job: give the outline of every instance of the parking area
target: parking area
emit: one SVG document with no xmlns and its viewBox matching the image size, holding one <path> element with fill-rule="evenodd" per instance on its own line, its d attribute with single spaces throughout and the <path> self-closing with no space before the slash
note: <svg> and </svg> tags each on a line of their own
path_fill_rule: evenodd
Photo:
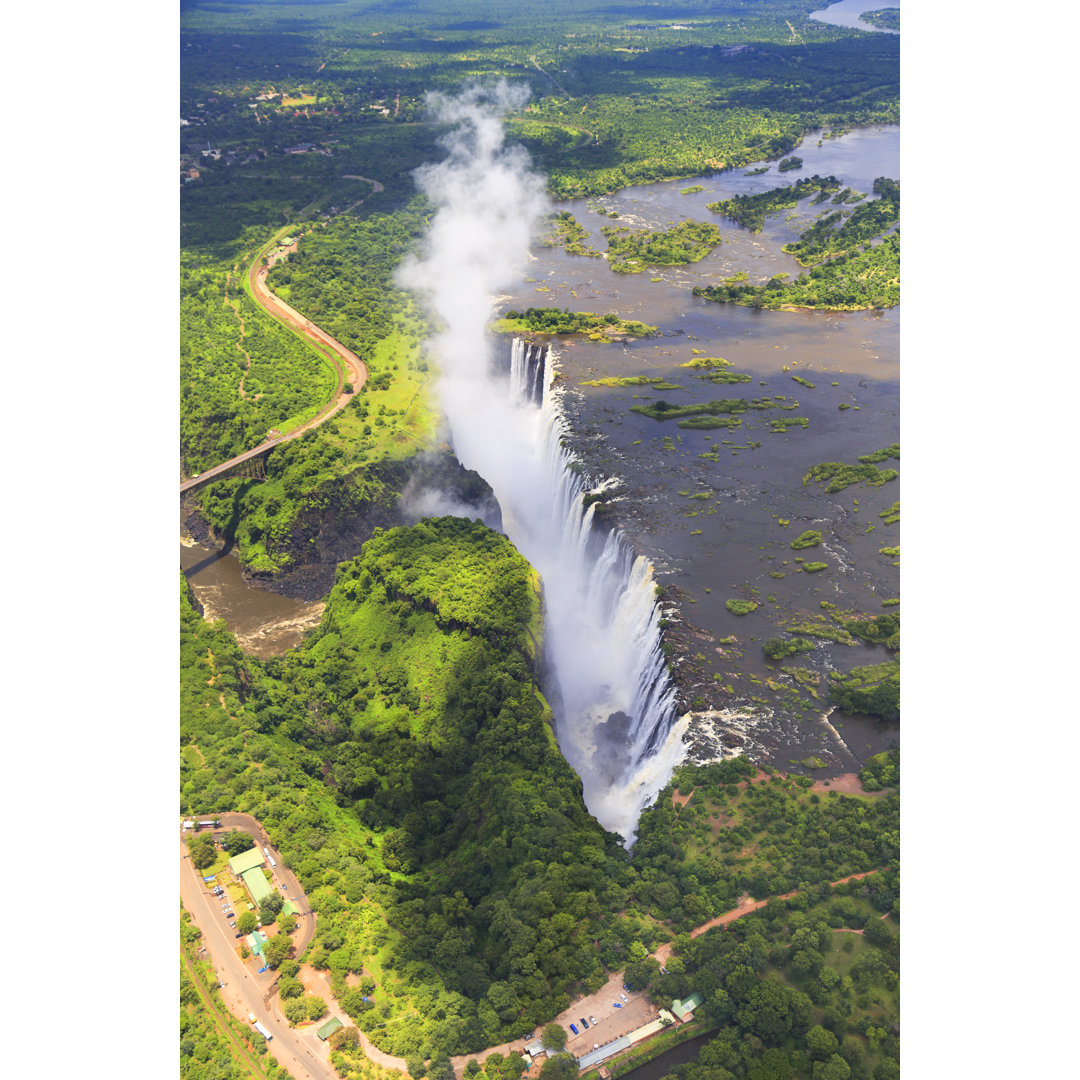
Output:
<svg viewBox="0 0 1080 1080">
<path fill-rule="evenodd" d="M 593 1048 L 594 1044 L 602 1045 L 630 1032 L 657 1017 L 657 1011 L 640 991 L 625 991 L 622 974 L 613 974 L 602 989 L 582 999 L 555 1019 L 566 1029 L 568 1036 L 567 1049 L 579 1057 Z M 583 1016 L 590 1024 L 589 1029 L 583 1029 L 580 1020 Z M 578 1029 L 577 1036 L 569 1029 L 572 1022 Z M 598 1022 L 592 1024 L 592 1017 Z"/>
</svg>

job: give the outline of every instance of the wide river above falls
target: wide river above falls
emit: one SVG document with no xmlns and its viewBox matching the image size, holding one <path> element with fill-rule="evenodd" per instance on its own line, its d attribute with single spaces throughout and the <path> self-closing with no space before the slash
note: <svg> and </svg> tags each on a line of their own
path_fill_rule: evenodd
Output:
<svg viewBox="0 0 1080 1080">
<path fill-rule="evenodd" d="M 686 615 L 703 633 L 702 654 L 717 681 L 732 684 L 740 700 L 755 699 L 752 709 L 735 710 L 725 723 L 735 742 L 780 768 L 816 756 L 826 764 L 817 776 L 846 772 L 899 738 L 898 725 L 834 714 L 824 721 L 825 696 L 794 712 L 761 688 L 772 675 L 760 646 L 783 622 L 820 613 L 823 601 L 851 611 L 878 614 L 883 599 L 899 597 L 898 561 L 879 549 L 898 545 L 899 525 L 887 525 L 879 515 L 899 499 L 898 480 L 873 489 L 861 484 L 832 496 L 801 480 L 812 464 L 847 461 L 899 441 L 899 311 L 834 313 L 760 311 L 693 298 L 689 290 L 746 271 L 752 284 L 784 271 L 795 277 L 803 269 L 780 249 L 824 208 L 806 203 L 768 218 L 762 233 L 752 234 L 705 208 L 708 202 L 777 187 L 814 173 L 837 176 L 843 184 L 869 194 L 876 176 L 899 178 L 900 128 L 884 125 L 826 139 L 812 133 L 796 150 L 804 167 L 781 175 L 774 164 L 752 177 L 753 167 L 707 176 L 627 188 L 613 195 L 562 204 L 589 230 L 592 245 L 604 251 L 603 225 L 657 228 L 688 218 L 720 226 L 723 243 L 699 264 L 630 275 L 614 274 L 603 259 L 569 255 L 560 249 L 536 249 L 521 288 L 500 299 L 500 308 L 553 307 L 618 314 L 659 326 L 662 336 L 618 345 L 565 339 L 557 344 L 566 411 L 574 430 L 574 449 L 593 474 L 620 477 L 627 492 L 616 505 L 617 518 L 639 551 L 653 560 L 659 582 L 677 587 Z M 304 629 L 317 624 L 322 607 L 244 585 L 237 560 L 182 536 L 181 565 L 208 617 L 223 617 L 248 652 L 273 656 L 298 643 Z M 799 401 L 797 412 L 748 413 L 739 430 L 691 431 L 629 412 L 629 406 L 662 398 L 676 404 L 735 396 Z M 811 654 L 788 659 L 784 666 L 819 674 L 888 659 L 881 649 L 823 644 Z M 681 365 L 698 356 L 721 356 L 754 381 L 723 387 L 697 381 Z M 649 387 L 593 388 L 578 385 L 592 378 L 643 375 L 664 377 L 684 389 L 654 393 Z M 793 553 L 789 540 L 811 527 L 823 531 L 823 546 Z M 754 597 L 762 606 L 748 617 L 732 616 L 723 605 L 729 597 Z M 770 417 L 806 416 L 810 426 L 777 433 L 768 430 Z M 800 571 L 795 556 L 828 562 L 829 570 L 811 576 Z M 704 190 L 683 195 L 681 190 L 700 184 Z M 721 644 L 731 634 L 738 645 Z"/>
<path fill-rule="evenodd" d="M 881 27 L 876 27 L 861 20 L 860 15 L 865 12 L 894 8 L 899 10 L 901 6 L 900 0 L 881 0 L 875 3 L 871 0 L 842 0 L 821 10 L 810 13 L 809 18 L 833 25 L 872 32 L 880 32 L 898 35 L 899 31 Z"/>
</svg>

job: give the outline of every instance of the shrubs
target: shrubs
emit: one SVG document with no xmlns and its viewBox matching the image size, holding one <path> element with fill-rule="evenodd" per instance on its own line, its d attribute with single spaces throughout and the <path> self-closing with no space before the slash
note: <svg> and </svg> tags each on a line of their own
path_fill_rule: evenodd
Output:
<svg viewBox="0 0 1080 1080">
<path fill-rule="evenodd" d="M 818 530 L 808 530 L 803 532 L 800 536 L 790 542 L 790 546 L 792 550 L 801 550 L 816 546 L 822 543 L 822 533 Z"/>
<path fill-rule="evenodd" d="M 760 605 L 755 601 L 732 598 L 725 601 L 725 606 L 728 611 L 735 615 L 742 616 L 753 612 Z"/>
<path fill-rule="evenodd" d="M 763 653 L 768 659 L 776 661 L 780 660 L 787 656 L 812 651 L 816 644 L 804 638 L 783 639 L 776 637 L 766 639 L 762 646 Z"/>
</svg>

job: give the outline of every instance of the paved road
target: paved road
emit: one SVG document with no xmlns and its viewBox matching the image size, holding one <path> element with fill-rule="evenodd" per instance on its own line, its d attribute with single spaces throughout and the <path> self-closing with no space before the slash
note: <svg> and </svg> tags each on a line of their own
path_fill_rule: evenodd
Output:
<svg viewBox="0 0 1080 1080">
<path fill-rule="evenodd" d="M 339 361 L 338 380 L 334 398 L 314 419 L 284 436 L 268 439 L 258 446 L 180 483 L 180 494 L 205 484 L 243 462 L 266 453 L 276 445 L 297 438 L 323 423 L 344 408 L 355 394 L 344 393 L 344 382 L 350 382 L 355 393 L 363 386 L 368 376 L 368 368 L 358 356 L 270 291 L 266 283 L 269 266 L 261 266 L 261 260 L 257 260 L 249 267 L 248 278 L 255 300 L 272 316 L 333 353 Z"/>
<path fill-rule="evenodd" d="M 227 832 L 235 828 L 253 835 L 259 848 L 267 847 L 278 866 L 272 871 L 267 863 L 265 869 L 281 892 L 280 885 L 286 885 L 283 895 L 291 899 L 300 909 L 298 928 L 294 936 L 295 956 L 300 957 L 315 935 L 316 925 L 316 914 L 312 911 L 301 886 L 294 874 L 284 866 L 279 851 L 273 847 L 267 834 L 257 819 L 248 814 L 238 813 L 225 813 L 217 817 L 222 827 L 215 832 Z"/>
<path fill-rule="evenodd" d="M 242 961 L 235 950 L 234 931 L 222 915 L 220 904 L 207 889 L 201 875 L 191 863 L 184 837 L 181 836 L 180 892 L 183 903 L 202 933 L 201 943 L 205 946 L 219 978 L 224 984 L 221 990 L 222 1001 L 234 1016 L 246 1023 L 251 1012 L 272 1032 L 271 1052 L 296 1080 L 337 1080 L 337 1074 L 327 1061 L 328 1051 L 315 1034 L 315 1026 L 299 1029 L 289 1029 L 276 996 L 267 1007 L 262 1001 L 276 974 L 271 971 L 259 974 Z M 245 815 L 222 815 L 223 826 L 230 819 L 249 818 Z M 312 916 L 305 916 L 300 923 L 313 923 Z M 300 905 L 303 910 L 308 910 L 306 898 Z"/>
</svg>

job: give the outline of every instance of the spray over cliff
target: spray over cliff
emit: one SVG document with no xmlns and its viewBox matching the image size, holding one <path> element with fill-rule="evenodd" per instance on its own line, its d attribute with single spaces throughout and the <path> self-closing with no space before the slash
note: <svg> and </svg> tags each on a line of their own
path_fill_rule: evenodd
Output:
<svg viewBox="0 0 1080 1080">
<path fill-rule="evenodd" d="M 566 428 L 558 390 L 552 390 L 551 350 L 515 341 L 509 365 L 497 363 L 486 327 L 493 316 L 493 294 L 521 277 L 533 231 L 550 206 L 524 149 L 506 145 L 501 117 L 527 100 L 527 90 L 501 83 L 491 88 L 471 87 L 455 98 L 432 94 L 427 101 L 436 119 L 451 126 L 440 141 L 448 157 L 416 171 L 417 184 L 437 207 L 422 252 L 401 267 L 399 282 L 423 295 L 442 329 L 430 344 L 441 371 L 439 394 L 456 454 L 466 468 L 474 469 L 490 484 L 501 506 L 504 531 L 543 577 L 546 615 L 546 692 L 556 712 L 556 734 L 563 753 L 581 777 L 586 805 L 604 826 L 631 841 L 640 811 L 665 782 L 683 754 L 682 736 L 687 720 L 676 721 L 672 686 L 662 656 L 651 565 L 633 552 L 620 533 L 593 530 L 593 506 L 585 507 L 586 487 L 563 444 Z"/>
</svg>

